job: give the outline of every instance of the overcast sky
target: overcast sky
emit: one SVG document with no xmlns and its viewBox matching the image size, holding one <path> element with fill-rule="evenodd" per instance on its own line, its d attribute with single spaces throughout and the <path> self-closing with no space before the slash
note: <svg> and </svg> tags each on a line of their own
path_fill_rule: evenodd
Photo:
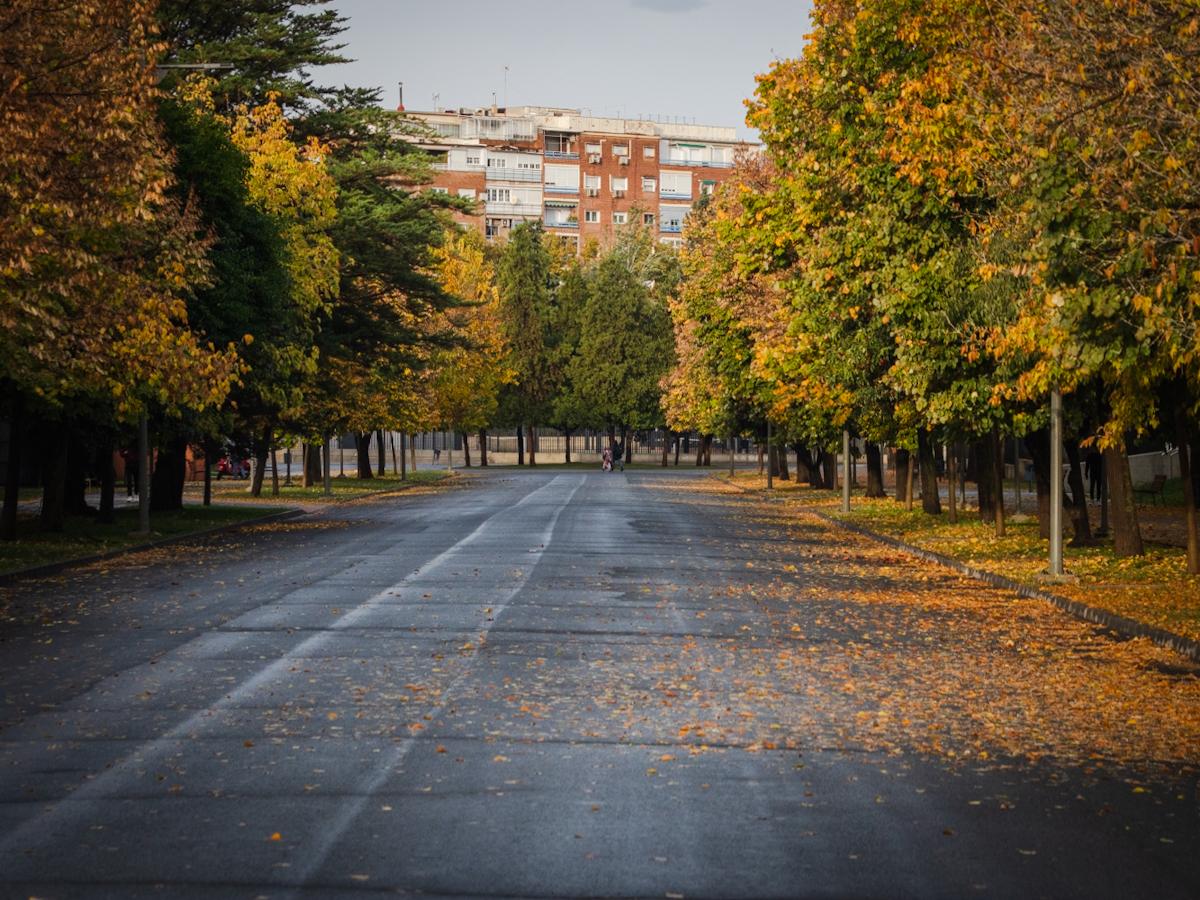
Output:
<svg viewBox="0 0 1200 900">
<path fill-rule="evenodd" d="M 755 74 L 765 70 L 773 58 L 799 56 L 808 26 L 809 0 L 510 0 L 333 0 L 332 5 L 349 19 L 345 53 L 357 61 L 348 65 L 324 67 L 312 73 L 319 84 L 383 87 L 386 105 L 395 106 L 398 82 L 403 81 L 406 108 L 428 110 L 436 101 L 443 107 L 490 106 L 493 90 L 499 104 L 577 107 L 596 115 L 685 117 L 700 124 L 736 126 L 740 136 L 753 137 L 745 125 L 743 100 L 753 93 Z"/>
</svg>

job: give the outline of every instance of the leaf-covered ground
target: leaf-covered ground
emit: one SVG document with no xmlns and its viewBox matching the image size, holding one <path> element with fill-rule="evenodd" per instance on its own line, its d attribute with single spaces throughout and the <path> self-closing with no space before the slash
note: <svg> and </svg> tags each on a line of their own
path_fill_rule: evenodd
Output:
<svg viewBox="0 0 1200 900">
<path fill-rule="evenodd" d="M 1162 508 L 1147 510 L 1146 553 L 1140 557 L 1115 557 L 1109 540 L 1090 547 L 1070 547 L 1070 534 L 1065 535 L 1064 567 L 1077 581 L 1053 585 L 1054 593 L 1200 641 L 1200 579 L 1186 574 L 1186 551 L 1175 543 L 1154 542 L 1151 537 L 1175 531 L 1172 519 L 1182 517 L 1182 510 L 1167 511 Z M 918 502 L 911 512 L 891 498 L 870 500 L 856 494 L 848 517 L 839 512 L 840 498 L 827 491 L 818 491 L 790 482 L 776 482 L 776 494 L 795 508 L 812 507 L 875 531 L 1033 586 L 1046 587 L 1039 577 L 1047 568 L 1048 543 L 1040 537 L 1035 516 L 1009 514 L 1005 538 L 996 538 L 991 524 L 981 522 L 974 507 L 960 514 L 960 522 L 950 525 L 945 509 L 940 518 L 924 514 Z M 763 479 L 740 474 L 734 484 L 757 492 Z M 1026 496 L 1026 511 L 1033 500 Z"/>
</svg>

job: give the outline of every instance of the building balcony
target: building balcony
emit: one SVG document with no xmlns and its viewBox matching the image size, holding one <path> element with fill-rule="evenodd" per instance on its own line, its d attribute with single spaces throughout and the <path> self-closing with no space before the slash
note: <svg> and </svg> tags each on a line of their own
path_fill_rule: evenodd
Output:
<svg viewBox="0 0 1200 900">
<path fill-rule="evenodd" d="M 560 159 L 575 160 L 579 159 L 579 154 L 576 152 L 549 150 L 544 150 L 544 157 L 554 159 Z"/>
<path fill-rule="evenodd" d="M 542 207 L 540 203 L 517 203 L 493 201 L 486 201 L 485 212 L 487 216 L 513 216 L 540 217 L 542 213 Z"/>
<path fill-rule="evenodd" d="M 665 157 L 660 160 L 660 164 L 664 166 L 680 167 L 684 168 L 695 167 L 724 168 L 732 168 L 734 163 L 725 161 L 712 161 L 696 160 L 676 158 L 667 158 Z"/>
<path fill-rule="evenodd" d="M 450 171 L 457 172 L 467 172 L 476 173 L 484 170 L 485 166 L 481 164 L 467 164 L 456 166 L 452 166 L 448 163 L 440 162 L 431 164 L 431 169 L 435 171 L 444 172 Z"/>
<path fill-rule="evenodd" d="M 523 169 L 489 166 L 486 170 L 486 180 L 491 181 L 524 182 L 541 182 L 543 177 L 541 169 Z"/>
<path fill-rule="evenodd" d="M 691 200 L 691 194 L 689 193 L 668 192 L 664 191 L 659 194 L 660 198 L 669 199 L 674 199 Z"/>
<path fill-rule="evenodd" d="M 682 233 L 682 223 L 676 222 L 662 222 L 660 225 L 660 231 L 666 233 Z"/>
<path fill-rule="evenodd" d="M 564 194 L 579 194 L 579 189 L 578 185 L 573 186 L 565 185 L 558 185 L 546 184 L 542 187 L 545 193 Z"/>
<path fill-rule="evenodd" d="M 559 220 L 547 218 L 543 218 L 543 222 L 544 226 L 552 228 L 561 228 L 578 229 L 579 225 L 578 221 Z"/>
</svg>

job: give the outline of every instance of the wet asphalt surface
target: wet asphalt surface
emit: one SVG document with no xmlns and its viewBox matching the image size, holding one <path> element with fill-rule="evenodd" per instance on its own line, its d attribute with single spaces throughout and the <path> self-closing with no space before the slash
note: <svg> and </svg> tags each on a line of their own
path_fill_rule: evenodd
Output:
<svg viewBox="0 0 1200 900">
<path fill-rule="evenodd" d="M 742 521 L 742 500 L 694 491 L 687 474 L 613 473 L 551 470 L 495 473 L 450 490 L 364 504 L 4 589 L 10 620 L 0 626 L 0 897 L 290 897 L 409 893 L 446 897 L 1200 897 L 1200 836 L 1194 783 L 1158 785 L 1152 801 L 1119 781 L 1086 784 L 1081 772 L 1014 765 L 977 770 L 920 755 L 871 752 L 787 725 L 787 709 L 821 702 L 820 693 L 789 694 L 762 669 L 730 670 L 728 647 L 751 643 L 767 657 L 786 637 L 767 625 L 770 601 L 752 602 L 732 589 L 762 576 L 756 542 L 781 540 Z M 793 577 L 835 584 L 815 539 Z M 839 638 L 800 606 L 791 610 L 817 651 Z M 737 717 L 758 718 L 761 729 L 734 728 Z M 1005 797 L 1001 816 L 977 799 Z M 1096 816 L 1102 802 L 1119 814 Z"/>
</svg>

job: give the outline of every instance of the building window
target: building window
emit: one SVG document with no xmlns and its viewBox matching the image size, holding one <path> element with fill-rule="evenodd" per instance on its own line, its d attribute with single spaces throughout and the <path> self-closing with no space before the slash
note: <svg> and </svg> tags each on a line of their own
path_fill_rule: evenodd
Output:
<svg viewBox="0 0 1200 900">
<path fill-rule="evenodd" d="M 654 224 L 655 218 L 654 214 L 650 213 L 643 213 L 643 224 L 652 226 Z"/>
<path fill-rule="evenodd" d="M 678 172 L 660 171 L 660 195 L 685 199 L 692 197 L 692 176 L 690 172 Z"/>
<path fill-rule="evenodd" d="M 578 193 L 580 173 L 578 165 L 563 165 L 547 164 L 544 169 L 545 187 L 547 191 L 565 193 Z"/>
<path fill-rule="evenodd" d="M 613 212 L 613 224 L 627 224 L 627 212 Z"/>
<path fill-rule="evenodd" d="M 613 150 L 613 155 L 617 157 L 627 157 L 629 154 L 629 144 L 614 144 L 612 148 Z"/>
<path fill-rule="evenodd" d="M 599 212 L 596 210 L 586 210 L 584 214 L 584 221 L 587 223 L 599 223 Z"/>
<path fill-rule="evenodd" d="M 466 157 L 466 164 L 469 166 L 477 166 L 481 165 L 481 158 L 478 154 L 473 156 L 468 154 Z"/>
<path fill-rule="evenodd" d="M 598 154 L 602 152 L 600 143 L 587 143 L 585 146 L 585 152 L 589 154 Z"/>
<path fill-rule="evenodd" d="M 624 191 L 628 190 L 628 178 L 624 177 L 610 176 L 611 180 L 610 187 L 612 191 Z"/>
<path fill-rule="evenodd" d="M 450 193 L 446 187 L 432 187 L 429 189 L 431 193 L 444 195 Z"/>
<path fill-rule="evenodd" d="M 584 188 L 590 190 L 599 190 L 601 186 L 601 176 L 595 175 L 584 175 Z"/>
<path fill-rule="evenodd" d="M 649 177 L 643 176 L 641 180 L 641 187 L 644 192 L 654 193 L 656 190 L 656 179 L 653 177 Z"/>
<path fill-rule="evenodd" d="M 643 154 L 644 158 L 649 159 L 653 159 L 656 154 L 655 147 L 651 145 L 645 145 L 643 148 Z"/>
<path fill-rule="evenodd" d="M 457 191 L 457 195 L 461 198 L 472 200 L 476 200 L 476 193 L 474 189 L 468 188 L 459 188 Z"/>
<path fill-rule="evenodd" d="M 494 202 L 507 203 L 511 202 L 511 196 L 510 189 L 504 188 L 489 188 L 487 192 L 487 198 L 489 202 Z"/>
<path fill-rule="evenodd" d="M 711 196 L 715 190 L 716 182 L 711 180 L 705 180 L 701 182 L 700 190 L 702 195 L 706 195 Z"/>
<path fill-rule="evenodd" d="M 489 156 L 487 160 L 487 166 L 495 168 L 505 168 L 507 165 L 507 160 L 502 157 L 495 157 Z"/>
<path fill-rule="evenodd" d="M 575 154 L 574 145 L 575 136 L 567 134 L 549 132 L 545 134 L 545 153 L 559 156 Z"/>
</svg>

